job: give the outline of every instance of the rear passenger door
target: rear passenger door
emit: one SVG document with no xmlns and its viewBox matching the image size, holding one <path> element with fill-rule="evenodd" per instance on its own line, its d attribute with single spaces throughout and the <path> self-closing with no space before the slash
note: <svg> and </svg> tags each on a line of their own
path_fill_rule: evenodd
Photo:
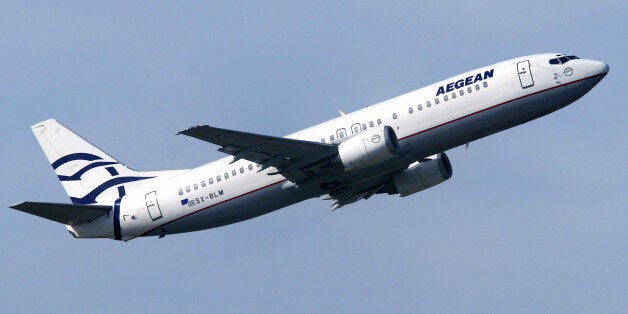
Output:
<svg viewBox="0 0 628 314">
<path fill-rule="evenodd" d="M 156 191 L 152 191 L 152 192 L 146 194 L 145 198 L 146 202 L 146 207 L 148 211 L 149 215 L 153 221 L 155 221 L 163 217 L 159 205 L 157 198 Z"/>
</svg>

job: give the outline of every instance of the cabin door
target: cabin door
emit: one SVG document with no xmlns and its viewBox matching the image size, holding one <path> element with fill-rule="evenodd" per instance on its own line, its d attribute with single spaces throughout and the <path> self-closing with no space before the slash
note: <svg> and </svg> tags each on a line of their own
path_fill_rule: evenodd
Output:
<svg viewBox="0 0 628 314">
<path fill-rule="evenodd" d="M 149 215 L 153 221 L 155 221 L 163 217 L 157 200 L 156 191 L 153 191 L 147 194 L 146 195 L 146 205 Z"/>
<path fill-rule="evenodd" d="M 532 75 L 530 68 L 530 64 L 529 60 L 524 60 L 526 61 L 518 62 L 517 64 L 517 68 L 520 81 L 522 88 L 526 88 L 530 87 L 534 85 L 534 83 Z"/>
</svg>

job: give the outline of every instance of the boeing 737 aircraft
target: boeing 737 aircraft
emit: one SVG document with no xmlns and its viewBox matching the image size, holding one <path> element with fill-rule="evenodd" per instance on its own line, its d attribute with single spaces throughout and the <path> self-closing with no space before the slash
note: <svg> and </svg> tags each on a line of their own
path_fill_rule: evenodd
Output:
<svg viewBox="0 0 628 314">
<path fill-rule="evenodd" d="M 130 169 L 53 119 L 34 124 L 32 130 L 68 195 L 72 203 L 22 202 L 12 208 L 64 224 L 73 236 L 79 238 L 109 238 L 126 241 L 143 236 L 159 236 L 208 229 L 247 220 L 311 198 L 320 197 L 330 200 L 334 209 L 379 194 L 397 194 L 404 197 L 442 183 L 452 176 L 452 166 L 444 151 L 543 116 L 566 106 L 583 96 L 605 77 L 610 69 L 606 63 L 563 54 L 539 54 L 512 59 L 467 72 L 360 110 L 282 137 L 255 134 L 203 125 L 192 127 L 178 132 L 218 146 L 218 150 L 230 156 L 193 169 L 167 171 L 141 172 Z"/>
</svg>

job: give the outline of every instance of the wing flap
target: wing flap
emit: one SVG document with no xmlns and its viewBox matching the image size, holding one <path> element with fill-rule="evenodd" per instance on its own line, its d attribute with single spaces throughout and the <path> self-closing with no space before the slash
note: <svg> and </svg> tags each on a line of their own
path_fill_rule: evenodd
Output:
<svg viewBox="0 0 628 314">
<path fill-rule="evenodd" d="M 98 205 L 87 205 L 67 204 L 57 203 L 35 202 L 22 202 L 22 203 L 11 206 L 11 208 L 34 215 L 57 222 L 68 225 L 73 225 L 91 221 L 108 213 L 113 208 L 112 206 Z"/>
<path fill-rule="evenodd" d="M 379 184 L 363 190 L 344 189 L 340 189 L 332 192 L 328 194 L 323 197 L 324 200 L 332 200 L 331 208 L 332 206 L 332 211 L 344 206 L 358 201 L 362 199 L 367 199 L 373 196 L 379 190 L 383 187 L 383 184 Z"/>
</svg>

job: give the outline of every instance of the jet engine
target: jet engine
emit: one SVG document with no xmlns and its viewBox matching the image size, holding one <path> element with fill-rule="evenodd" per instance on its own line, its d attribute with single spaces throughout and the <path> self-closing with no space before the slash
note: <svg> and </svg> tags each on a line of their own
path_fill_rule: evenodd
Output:
<svg viewBox="0 0 628 314">
<path fill-rule="evenodd" d="M 375 128 L 362 132 L 343 142 L 338 147 L 338 161 L 345 170 L 354 170 L 370 166 L 387 160 L 397 155 L 399 147 L 399 143 L 396 135 L 393 129 L 389 126 L 382 126 L 384 127 Z"/>
<path fill-rule="evenodd" d="M 392 178 L 385 183 L 384 192 L 391 194 L 400 194 L 401 198 L 434 186 L 448 180 L 452 175 L 452 167 L 448 157 L 445 153 L 440 153 L 416 162 L 409 165 L 407 169 L 394 173 Z"/>
</svg>

